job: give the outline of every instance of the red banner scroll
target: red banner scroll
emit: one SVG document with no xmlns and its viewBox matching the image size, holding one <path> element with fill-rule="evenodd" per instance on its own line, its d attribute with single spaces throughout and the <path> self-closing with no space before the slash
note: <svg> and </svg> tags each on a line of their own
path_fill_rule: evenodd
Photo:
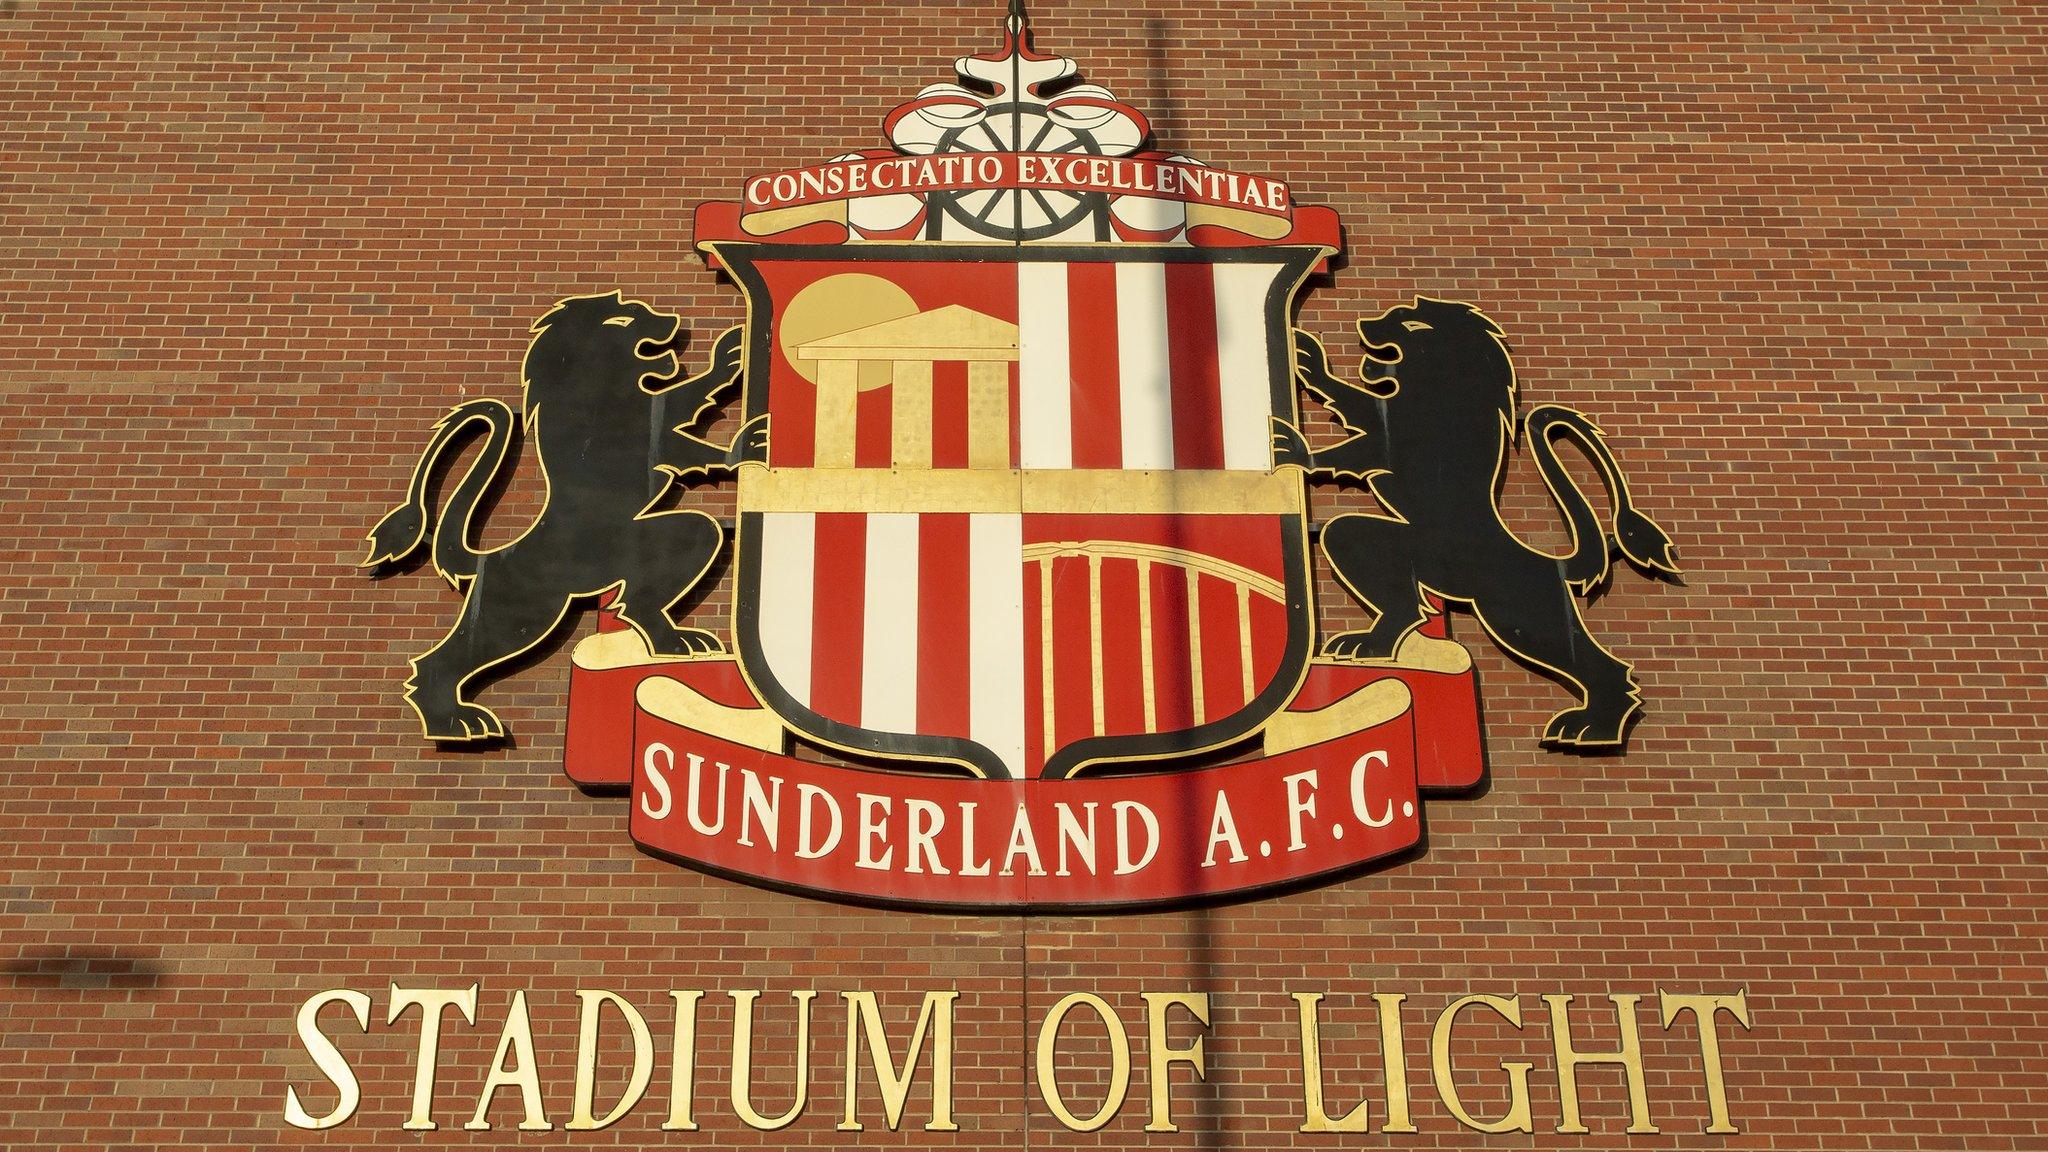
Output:
<svg viewBox="0 0 2048 1152">
<path fill-rule="evenodd" d="M 1306 883 L 1412 847 L 1420 840 L 1420 788 L 1467 784 L 1465 737 L 1434 721 L 1418 760 L 1417 704 L 1471 716 L 1470 670 L 1315 665 L 1294 704 L 1270 723 L 1259 758 L 1213 767 L 1138 775 L 1083 776 L 1065 780 L 998 781 L 829 765 L 786 754 L 782 725 L 752 697 L 731 659 L 648 661 L 631 632 L 591 636 L 574 654 L 567 763 L 570 775 L 588 788 L 627 788 L 632 839 L 652 854 L 754 883 L 849 901 L 930 908 L 1080 909 L 1188 903 Z"/>
</svg>

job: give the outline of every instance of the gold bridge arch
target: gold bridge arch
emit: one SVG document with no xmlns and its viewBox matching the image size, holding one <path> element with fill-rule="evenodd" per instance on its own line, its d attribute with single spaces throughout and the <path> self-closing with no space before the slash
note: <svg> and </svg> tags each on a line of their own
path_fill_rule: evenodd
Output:
<svg viewBox="0 0 2048 1152">
<path fill-rule="evenodd" d="M 1045 749 L 1052 750 L 1055 739 L 1054 658 L 1052 577 L 1056 559 L 1082 559 L 1087 562 L 1091 691 L 1093 734 L 1106 735 L 1103 623 L 1102 568 L 1105 561 L 1128 561 L 1136 564 L 1144 726 L 1147 732 L 1158 731 L 1155 685 L 1156 663 L 1151 607 L 1153 566 L 1163 566 L 1183 572 L 1189 605 L 1188 661 L 1192 709 L 1195 725 L 1208 722 L 1203 676 L 1204 638 L 1201 625 L 1199 581 L 1205 575 L 1228 583 L 1234 589 L 1237 611 L 1236 642 L 1242 679 L 1242 698 L 1248 702 L 1255 694 L 1252 643 L 1251 598 L 1255 595 L 1275 603 L 1285 604 L 1285 584 L 1256 571 L 1204 553 L 1162 545 L 1125 541 L 1088 540 L 1033 543 L 1022 549 L 1028 573 L 1036 572 L 1040 617 L 1040 688 Z"/>
</svg>

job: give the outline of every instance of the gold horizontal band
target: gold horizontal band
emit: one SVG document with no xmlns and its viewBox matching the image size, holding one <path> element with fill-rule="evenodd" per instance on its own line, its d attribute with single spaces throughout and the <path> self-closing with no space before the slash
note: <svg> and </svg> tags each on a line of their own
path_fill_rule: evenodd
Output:
<svg viewBox="0 0 2048 1152">
<path fill-rule="evenodd" d="M 743 512 L 936 513 L 946 512 L 1102 514 L 1250 514 L 1299 515 L 1304 512 L 1301 477 L 1294 472 L 1084 469 L 742 469 L 739 476 L 738 504 Z"/>
<path fill-rule="evenodd" d="M 912 362 L 928 365 L 941 362 L 1003 363 L 1016 361 L 1020 355 L 1014 346 L 966 345 L 937 348 L 927 345 L 897 344 L 879 344 L 866 346 L 832 347 L 820 342 L 799 349 L 795 358 L 803 361 Z"/>
</svg>

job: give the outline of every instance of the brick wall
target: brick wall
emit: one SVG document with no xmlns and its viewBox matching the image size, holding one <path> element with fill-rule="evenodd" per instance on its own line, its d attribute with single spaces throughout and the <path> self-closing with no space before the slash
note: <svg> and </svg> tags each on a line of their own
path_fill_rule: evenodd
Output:
<svg viewBox="0 0 2048 1152">
<path fill-rule="evenodd" d="M 0 5 L 0 1145 L 94 1148 L 497 1146 L 516 1140 L 517 1092 L 499 1096 L 490 1133 L 463 1132 L 514 989 L 528 990 L 551 1120 L 568 1118 L 577 987 L 616 989 L 649 1012 L 664 1058 L 648 1101 L 609 1131 L 538 1138 L 593 1146 L 837 1144 L 844 989 L 877 991 L 900 1044 L 921 989 L 960 989 L 959 1133 L 884 1132 L 869 1100 L 864 1144 L 886 1146 L 2025 1149 L 2048 1139 L 2033 994 L 2044 963 L 2042 472 L 2048 33 L 2027 4 L 1034 3 L 1038 40 L 1150 114 L 1166 147 L 1282 180 L 1345 217 L 1350 259 L 1309 297 L 1301 322 L 1352 357 L 1349 321 L 1419 291 L 1481 302 L 1514 340 L 1526 401 L 1580 405 L 1597 418 L 1688 566 L 1682 588 L 1623 577 L 1588 612 L 1600 637 L 1637 664 L 1650 704 L 1626 758 L 1549 755 L 1534 738 L 1563 695 L 1477 638 L 1492 781 L 1482 796 L 1432 804 L 1425 856 L 1284 899 L 1171 915 L 1029 919 L 884 913 L 767 894 L 656 862 L 629 845 L 620 801 L 582 796 L 560 776 L 565 647 L 491 690 L 517 741 L 485 755 L 429 749 L 398 697 L 407 659 L 437 638 L 458 601 L 424 571 L 372 583 L 355 573 L 365 531 L 401 488 L 430 423 L 461 397 L 515 397 L 526 324 L 558 296 L 618 286 L 684 313 L 700 339 L 739 319 L 739 298 L 691 253 L 690 210 L 756 172 L 876 145 L 884 112 L 994 39 L 1000 4 L 6 2 Z M 1053 999 L 1095 990 L 1138 1028 L 1140 1075 L 1124 1113 L 1092 1137 L 1064 1133 L 1029 1087 L 1030 1034 Z M 1325 990 L 1332 1106 L 1379 1094 L 1370 992 L 1405 991 L 1416 1135 L 1300 1136 L 1292 1002 Z M 1656 1135 L 1629 1135 L 1620 1075 L 1584 1073 L 1588 1136 L 1561 1136 L 1541 992 L 1578 993 L 1582 1041 L 1614 1038 L 1604 992 L 1639 993 Z M 1521 993 L 1530 1028 L 1463 1031 L 1457 1058 L 1474 1112 L 1499 1114 L 1503 1060 L 1534 1060 L 1535 1137 L 1477 1137 L 1447 1116 L 1421 1059 L 1434 1013 L 1463 992 Z M 784 1133 L 753 1134 L 721 1104 L 732 988 L 765 988 L 762 1106 L 779 1112 L 793 1058 L 788 990 L 819 988 L 811 1109 Z M 371 1035 L 337 1032 L 365 1085 L 363 1110 L 343 1129 L 302 1134 L 281 1121 L 286 1084 L 331 1103 L 291 1027 L 308 994 L 345 985 L 375 994 Z M 1209 1081 L 1176 1086 L 1180 1134 L 1145 1134 L 1141 990 L 1210 992 Z M 382 1027 L 392 983 L 482 989 L 479 1023 L 446 1036 L 434 1133 L 402 1134 L 417 1029 Z M 1654 1020 L 1655 990 L 1747 992 L 1756 1027 L 1723 1037 L 1738 1137 L 1708 1137 L 1697 1043 Z M 697 1133 L 663 1133 L 668 988 L 707 988 Z M 1504 503 L 1532 539 L 1560 533 L 1526 462 Z M 540 497 L 529 475 L 502 502 L 485 540 L 506 539 Z M 1070 1046 L 1074 1097 L 1100 1072 L 1083 1036 Z M 1318 516 L 1359 505 L 1356 492 L 1322 489 Z"/>
</svg>

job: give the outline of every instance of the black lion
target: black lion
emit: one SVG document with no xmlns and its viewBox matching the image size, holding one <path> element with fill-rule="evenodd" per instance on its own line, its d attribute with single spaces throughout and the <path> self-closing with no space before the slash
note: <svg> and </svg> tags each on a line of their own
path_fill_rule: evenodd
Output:
<svg viewBox="0 0 2048 1152">
<path fill-rule="evenodd" d="M 707 371 L 678 381 L 681 319 L 615 293 L 565 299 L 536 322 L 523 366 L 523 420 L 495 398 L 466 401 L 441 420 L 413 475 L 406 498 L 373 528 L 364 568 L 395 563 L 413 554 L 432 532 L 431 557 L 437 572 L 467 594 L 455 624 L 439 644 L 414 660 L 405 695 L 433 741 L 474 741 L 503 735 L 502 723 L 491 711 L 465 699 L 471 680 L 537 646 L 552 635 L 578 601 L 611 591 L 615 608 L 658 655 L 721 651 L 719 639 L 704 630 L 678 628 L 666 613 L 704 574 L 722 547 L 723 529 L 710 515 L 686 510 L 651 511 L 679 476 L 721 471 L 758 456 L 764 428 L 752 424 L 729 446 L 715 445 L 686 433 L 741 376 L 741 332 L 737 327 L 719 336 Z M 469 543 L 476 509 L 505 469 L 522 430 L 533 435 L 547 489 L 546 505 L 531 526 L 512 543 L 480 553 Z M 486 433 L 481 451 L 455 488 L 437 524 L 426 492 L 437 463 L 477 428 Z"/>
<path fill-rule="evenodd" d="M 1614 550 L 1647 573 L 1677 576 L 1673 545 L 1663 530 L 1632 507 L 1624 477 L 1591 421 L 1567 407 L 1542 406 L 1517 421 L 1515 373 L 1499 327 L 1470 305 L 1419 297 L 1358 325 L 1370 360 L 1385 367 L 1382 374 L 1359 385 L 1334 377 L 1315 338 L 1297 332 L 1297 375 L 1354 436 L 1311 452 L 1296 427 L 1276 420 L 1276 463 L 1298 465 L 1313 475 L 1348 476 L 1368 483 L 1386 512 L 1335 516 L 1322 530 L 1322 548 L 1340 582 L 1378 617 L 1369 629 L 1332 636 L 1324 652 L 1340 659 L 1386 659 L 1425 618 L 1424 591 L 1470 607 L 1491 636 L 1511 654 L 1570 683 L 1583 702 L 1552 717 L 1543 734 L 1545 744 L 1582 748 L 1620 745 L 1640 709 L 1640 695 L 1630 667 L 1589 635 L 1575 600 L 1606 580 Z M 1572 552 L 1560 558 L 1536 551 L 1516 538 L 1499 516 L 1496 501 L 1511 449 L 1523 439 L 1575 538 Z M 1569 439 L 1597 465 L 1614 508 L 1612 532 L 1558 462 L 1552 438 Z"/>
</svg>

